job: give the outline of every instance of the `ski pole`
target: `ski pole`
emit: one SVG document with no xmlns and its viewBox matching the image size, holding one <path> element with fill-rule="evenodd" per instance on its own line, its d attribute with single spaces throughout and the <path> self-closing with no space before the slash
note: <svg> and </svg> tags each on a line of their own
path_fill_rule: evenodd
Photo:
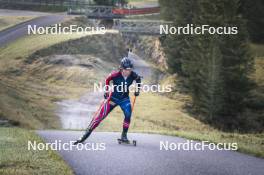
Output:
<svg viewBox="0 0 264 175">
<path fill-rule="evenodd" d="M 136 99 L 136 97 L 135 95 L 132 103 L 132 113 L 133 111 Z"/>
</svg>

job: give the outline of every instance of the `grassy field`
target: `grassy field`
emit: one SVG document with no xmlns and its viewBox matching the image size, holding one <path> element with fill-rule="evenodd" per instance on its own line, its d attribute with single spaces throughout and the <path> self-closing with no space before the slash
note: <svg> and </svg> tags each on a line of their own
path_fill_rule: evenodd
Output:
<svg viewBox="0 0 264 175">
<path fill-rule="evenodd" d="M 256 71 L 255 75 L 255 79 L 259 86 L 259 87 L 263 89 L 263 94 L 264 92 L 264 45 L 258 44 L 251 44 L 251 49 L 256 59 L 255 60 L 255 67 Z"/>
<path fill-rule="evenodd" d="M 34 52 L 41 49 L 46 48 L 53 45 L 57 43 L 60 43 L 68 40 L 80 38 L 86 36 L 82 34 L 73 34 L 71 35 L 33 35 L 22 38 L 12 43 L 5 47 L 0 48 L 0 66 L 1 70 L 10 68 L 10 66 L 16 67 L 17 64 L 20 64 L 21 60 L 25 58 Z"/>
<path fill-rule="evenodd" d="M 14 175 L 37 174 L 41 174 L 58 175 L 56 174 L 72 175 L 73 173 L 71 169 L 65 163 L 59 155 L 55 151 L 47 150 L 28 150 L 28 141 L 35 141 L 38 143 L 43 143 L 43 140 L 32 131 L 24 130 L 26 129 L 14 128 L 0 127 L 0 175 Z"/>
<path fill-rule="evenodd" d="M 21 127 L 30 128 L 58 128 L 60 124 L 54 113 L 54 105 L 52 102 L 56 101 L 58 98 L 62 98 L 66 96 L 65 94 L 71 94 L 66 91 L 64 87 L 56 86 L 50 86 L 46 83 L 45 79 L 27 74 L 22 75 L 25 58 L 37 50 L 45 48 L 57 43 L 81 37 L 80 35 L 66 35 L 68 36 L 59 35 L 57 36 L 33 36 L 22 38 L 17 41 L 10 44 L 6 47 L 0 49 L 0 93 L 0 119 L 6 119 L 18 123 Z M 77 88 L 72 91 L 78 91 L 83 92 Z M 46 74 L 42 72 L 42 75 L 47 75 Z"/>
<path fill-rule="evenodd" d="M 36 17 L 32 16 L 0 16 L 0 31 L 13 26 L 20 23 L 30 20 Z"/>
<path fill-rule="evenodd" d="M 262 44 L 252 44 L 250 45 L 251 47 L 252 53 L 257 57 L 264 57 L 264 45 Z"/>
<path fill-rule="evenodd" d="M 158 0 L 142 0 L 144 1 L 140 0 L 129 0 L 129 2 L 128 0 L 129 4 L 135 7 L 140 7 L 153 6 L 157 6 Z"/>
<path fill-rule="evenodd" d="M 111 49 L 113 45 L 109 44 L 113 42 L 112 34 L 104 36 L 100 35 L 96 36 L 72 35 L 58 35 L 32 36 L 20 39 L 4 48 L 0 48 L 0 107 L 0 119 L 6 119 L 17 124 L 22 127 L 34 129 L 53 128 L 60 128 L 60 121 L 55 115 L 56 106 L 54 102 L 67 98 L 77 98 L 92 87 L 92 82 L 99 80 L 93 77 L 103 77 L 104 71 L 110 71 L 113 65 L 108 61 L 120 52 L 120 48 L 113 52 Z M 31 63 L 25 63 L 28 59 Z M 119 45 L 117 40 L 114 42 Z M 102 52 L 98 51 L 100 47 Z M 78 45 L 81 47 L 76 47 Z"/>
</svg>

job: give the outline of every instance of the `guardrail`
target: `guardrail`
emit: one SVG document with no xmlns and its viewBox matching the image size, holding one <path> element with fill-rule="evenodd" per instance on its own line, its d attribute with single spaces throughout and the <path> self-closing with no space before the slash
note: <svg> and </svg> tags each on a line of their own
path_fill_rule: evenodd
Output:
<svg viewBox="0 0 264 175">
<path fill-rule="evenodd" d="M 120 32 L 125 33 L 135 33 L 145 35 L 161 35 L 160 32 L 160 25 L 171 25 L 172 23 L 172 22 L 160 20 L 140 20 L 122 19 L 115 19 L 114 22 L 113 29 L 119 30 Z"/>
</svg>

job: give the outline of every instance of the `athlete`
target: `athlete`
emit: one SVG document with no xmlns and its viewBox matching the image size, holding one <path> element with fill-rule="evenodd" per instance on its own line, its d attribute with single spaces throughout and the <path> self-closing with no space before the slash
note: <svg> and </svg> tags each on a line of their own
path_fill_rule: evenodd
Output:
<svg viewBox="0 0 264 175">
<path fill-rule="evenodd" d="M 105 101 L 100 107 L 99 111 L 95 115 L 90 124 L 86 130 L 83 136 L 74 143 L 75 145 L 83 142 L 89 137 L 92 132 L 100 123 L 116 106 L 120 106 L 124 114 L 123 129 L 121 136 L 121 140 L 128 143 L 127 134 L 131 120 L 131 115 L 132 111 L 131 104 L 129 96 L 129 88 L 131 84 L 135 81 L 136 82 L 136 86 L 134 94 L 136 96 L 138 96 L 140 92 L 141 82 L 141 78 L 138 74 L 133 71 L 133 64 L 129 58 L 125 57 L 121 61 L 121 63 L 118 71 L 114 71 L 106 78 L 105 83 L 106 90 L 104 94 Z M 109 93 L 109 87 L 111 81 L 113 85 L 113 91 Z"/>
</svg>

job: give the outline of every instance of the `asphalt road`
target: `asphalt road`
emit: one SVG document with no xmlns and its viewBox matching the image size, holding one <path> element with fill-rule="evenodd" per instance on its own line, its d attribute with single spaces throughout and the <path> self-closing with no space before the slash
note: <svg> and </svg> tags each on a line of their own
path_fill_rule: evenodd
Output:
<svg viewBox="0 0 264 175">
<path fill-rule="evenodd" d="M 130 175 L 177 175 L 175 174 L 184 175 L 264 175 L 264 159 L 262 159 L 232 151 L 212 151 L 208 149 L 201 151 L 182 151 L 174 150 L 168 151 L 164 150 L 160 150 L 160 141 L 167 141 L 170 143 L 185 143 L 186 139 L 175 137 L 159 135 L 139 134 L 129 134 L 128 137 L 132 139 L 136 139 L 138 144 L 136 147 L 128 145 L 119 145 L 116 139 L 120 137 L 120 133 L 102 132 L 94 132 L 91 136 L 85 143 L 89 143 L 88 148 L 92 145 L 103 143 L 105 144 L 105 149 L 100 151 L 96 150 L 77 150 L 75 146 L 72 151 L 60 150 L 59 152 L 63 158 L 72 168 L 77 175 L 117 175 L 121 174 Z M 61 140 L 61 143 L 69 143 L 82 135 L 84 132 L 74 131 L 58 131 L 53 130 L 49 131 L 38 131 L 38 134 L 44 138 L 49 143 Z"/>
<path fill-rule="evenodd" d="M 2 47 L 11 42 L 23 36 L 27 35 L 27 29 L 28 25 L 35 25 L 38 27 L 48 26 L 61 22 L 65 17 L 65 15 L 61 15 L 57 14 L 57 15 L 54 14 L 52 15 L 41 16 L 17 25 L 13 27 L 7 29 L 0 32 L 0 47 Z M 0 11 L 0 14 L 5 13 L 2 11 Z"/>
</svg>

